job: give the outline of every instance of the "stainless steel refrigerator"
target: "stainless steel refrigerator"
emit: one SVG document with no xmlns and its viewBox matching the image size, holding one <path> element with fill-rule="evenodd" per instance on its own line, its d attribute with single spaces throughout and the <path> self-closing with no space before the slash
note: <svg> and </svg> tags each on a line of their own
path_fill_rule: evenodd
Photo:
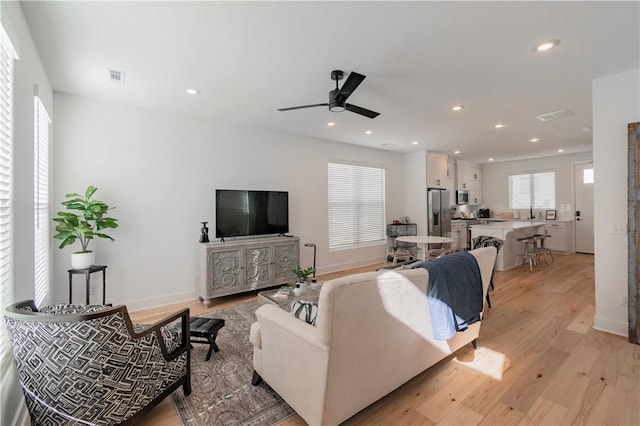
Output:
<svg viewBox="0 0 640 426">
<path fill-rule="evenodd" d="M 451 217 L 450 194 L 448 190 L 427 189 L 427 195 L 428 235 L 437 236 L 444 236 L 451 231 Z"/>
</svg>

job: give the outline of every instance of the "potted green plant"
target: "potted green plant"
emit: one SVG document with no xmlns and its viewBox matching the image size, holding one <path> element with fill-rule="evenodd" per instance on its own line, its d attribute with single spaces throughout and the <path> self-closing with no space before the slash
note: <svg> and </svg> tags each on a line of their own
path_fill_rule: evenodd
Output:
<svg viewBox="0 0 640 426">
<path fill-rule="evenodd" d="M 292 271 L 296 274 L 298 283 L 306 283 L 309 276 L 309 275 L 313 274 L 314 270 L 314 268 L 313 267 L 309 267 L 305 269 L 302 269 L 299 265 Z"/>
<path fill-rule="evenodd" d="M 62 241 L 58 248 L 63 248 L 79 241 L 82 249 L 71 254 L 71 265 L 73 269 L 80 269 L 87 268 L 93 265 L 95 261 L 95 253 L 88 249 L 89 242 L 95 238 L 103 238 L 115 241 L 112 237 L 104 233 L 104 229 L 114 229 L 118 227 L 117 219 L 107 216 L 108 211 L 112 209 L 106 203 L 92 198 L 97 189 L 95 186 L 89 186 L 86 190 L 84 196 L 74 193 L 64 195 L 68 199 L 61 203 L 68 211 L 59 211 L 53 220 L 56 224 L 56 234 L 54 238 Z"/>
</svg>

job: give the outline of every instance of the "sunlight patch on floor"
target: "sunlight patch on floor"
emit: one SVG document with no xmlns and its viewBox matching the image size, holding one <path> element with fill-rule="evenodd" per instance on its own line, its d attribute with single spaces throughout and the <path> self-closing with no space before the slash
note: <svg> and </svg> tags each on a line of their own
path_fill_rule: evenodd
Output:
<svg viewBox="0 0 640 426">
<path fill-rule="evenodd" d="M 503 373 L 507 368 L 507 360 L 504 354 L 497 352 L 485 347 L 481 347 L 472 352 L 462 354 L 454 358 L 453 361 L 459 364 L 467 367 L 484 375 L 497 380 L 502 380 Z"/>
</svg>

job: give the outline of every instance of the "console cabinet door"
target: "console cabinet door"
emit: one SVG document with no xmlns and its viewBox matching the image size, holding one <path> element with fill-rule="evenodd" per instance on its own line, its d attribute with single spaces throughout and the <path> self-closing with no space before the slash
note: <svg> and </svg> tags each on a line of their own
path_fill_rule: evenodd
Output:
<svg viewBox="0 0 640 426">
<path fill-rule="evenodd" d="M 299 260 L 299 241 L 287 243 L 274 243 L 274 284 L 282 284 L 290 282 L 295 282 L 296 277 L 293 271 L 298 265 Z"/>
<path fill-rule="evenodd" d="M 276 237 L 251 240 L 235 241 L 223 243 L 218 242 L 198 244 L 196 291 L 206 307 L 210 306 L 213 298 L 264 288 L 295 281 L 293 270 L 299 263 L 299 237 Z"/>
<path fill-rule="evenodd" d="M 244 248 L 244 265 L 245 289 L 251 290 L 269 286 L 273 280 L 272 276 L 273 272 L 272 265 L 271 243 L 266 245 L 262 245 L 248 246 Z"/>
<path fill-rule="evenodd" d="M 243 257 L 244 251 L 242 247 L 236 247 L 234 248 L 216 248 L 209 251 L 209 255 L 208 264 L 210 268 L 209 275 L 210 279 L 207 291 L 208 295 L 213 296 L 232 294 L 244 291 L 244 269 L 243 267 L 244 261 Z"/>
</svg>

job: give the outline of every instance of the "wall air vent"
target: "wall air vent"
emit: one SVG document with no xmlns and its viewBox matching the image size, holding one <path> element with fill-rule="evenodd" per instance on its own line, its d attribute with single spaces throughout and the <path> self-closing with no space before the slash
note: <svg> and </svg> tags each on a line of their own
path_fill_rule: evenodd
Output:
<svg viewBox="0 0 640 426">
<path fill-rule="evenodd" d="M 125 77 L 125 73 L 122 71 L 115 70 L 113 69 L 109 69 L 108 72 L 108 80 L 115 83 L 124 84 Z"/>
<path fill-rule="evenodd" d="M 561 109 L 563 110 L 560 110 L 548 113 L 537 115 L 537 118 L 542 121 L 550 121 L 562 118 L 568 117 L 574 115 L 570 110 L 566 109 Z"/>
</svg>

